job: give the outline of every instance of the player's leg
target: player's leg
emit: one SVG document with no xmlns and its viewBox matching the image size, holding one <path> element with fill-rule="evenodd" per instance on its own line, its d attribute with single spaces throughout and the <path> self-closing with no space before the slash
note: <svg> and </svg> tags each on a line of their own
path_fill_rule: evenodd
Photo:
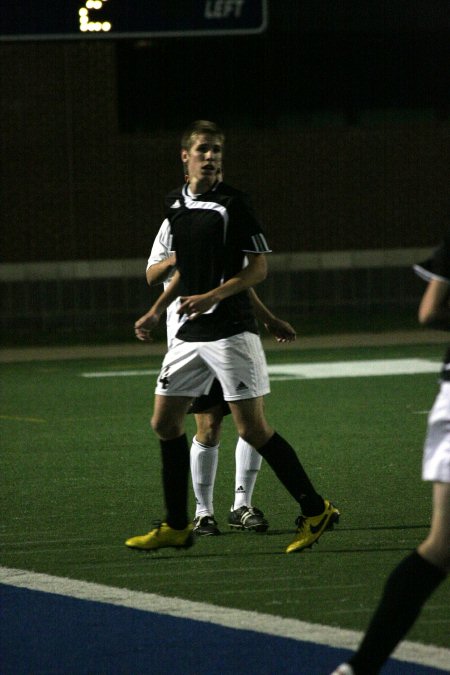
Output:
<svg viewBox="0 0 450 675">
<path fill-rule="evenodd" d="M 352 670 L 347 672 L 357 675 L 376 675 L 397 645 L 406 635 L 416 620 L 424 604 L 439 585 L 446 577 L 450 569 L 450 483 L 434 483 L 433 488 L 433 512 L 431 530 L 425 541 L 411 554 L 402 560 L 389 576 L 386 582 L 382 596 L 359 648 L 349 661 Z M 337 669 L 335 673 L 345 672 L 342 665 L 341 670 Z"/>
<path fill-rule="evenodd" d="M 450 571 L 450 483 L 436 482 L 433 485 L 433 508 L 431 528 L 428 537 L 418 546 L 418 553 L 431 564 L 443 570 L 448 574 Z"/>
<path fill-rule="evenodd" d="M 167 522 L 173 529 L 184 529 L 189 521 L 187 508 L 188 500 L 188 485 L 190 466 L 190 450 L 185 432 L 185 417 L 193 399 L 210 388 L 213 380 L 212 374 L 199 356 L 197 344 L 180 342 L 167 353 L 163 363 L 155 392 L 155 401 L 151 425 L 154 431 L 160 439 L 163 485 L 167 514 Z"/>
<path fill-rule="evenodd" d="M 166 509 L 166 521 L 173 529 L 185 529 L 189 521 L 187 507 L 188 501 L 189 453 L 189 447 L 186 435 L 184 431 L 184 421 L 191 399 L 186 397 L 156 395 L 153 415 L 151 423 L 153 429 L 160 439 L 163 487 Z"/>
<path fill-rule="evenodd" d="M 297 502 L 304 505 L 303 508 L 309 508 L 323 510 L 323 501 L 314 489 L 294 450 L 268 423 L 265 417 L 262 396 L 257 398 L 229 401 L 230 406 L 239 436 L 257 450 L 267 461 L 278 477 Z M 311 504 L 305 502 L 309 497 Z"/>
<path fill-rule="evenodd" d="M 305 513 L 323 511 L 323 500 L 315 491 L 294 450 L 267 422 L 264 412 L 264 395 L 270 392 L 269 377 L 264 353 L 259 336 L 246 332 L 227 339 L 208 344 L 202 348 L 202 354 L 221 383 L 225 399 L 230 407 L 235 425 L 239 436 L 256 450 L 265 458 L 281 481 L 302 507 Z"/>
<path fill-rule="evenodd" d="M 189 397 L 165 396 L 156 394 L 151 426 L 159 438 L 162 466 L 162 479 L 166 513 L 165 520 L 157 525 L 146 534 L 132 537 L 125 542 L 128 547 L 149 550 L 168 546 L 179 547 L 187 547 L 192 545 L 192 527 L 189 523 L 188 508 L 189 447 L 184 429 L 184 417 L 191 401 Z"/>
<path fill-rule="evenodd" d="M 287 552 L 302 550 L 316 541 L 327 527 L 339 517 L 339 513 L 328 500 L 325 500 L 317 493 L 291 445 L 277 433 L 273 429 L 266 420 L 264 412 L 263 398 L 270 390 L 266 360 L 259 336 L 246 332 L 201 348 L 203 356 L 221 383 L 225 399 L 229 404 L 239 436 L 256 449 L 267 461 L 281 482 L 300 505 L 303 513 L 299 522 L 297 537 L 288 548 Z"/>
<path fill-rule="evenodd" d="M 349 662 L 350 666 L 344 664 L 335 671 L 335 675 L 347 672 L 351 675 L 378 673 L 382 665 L 412 626 L 426 601 L 450 571 L 450 436 L 448 432 L 450 417 L 450 382 L 444 382 L 430 412 L 424 449 L 422 478 L 433 482 L 433 504 L 431 528 L 427 537 L 412 554 L 403 559 L 391 573 L 385 585 L 381 599 L 359 648 Z"/>
<path fill-rule="evenodd" d="M 207 515 L 214 516 L 213 494 L 218 462 L 218 455 L 222 418 L 221 407 L 217 406 L 209 411 L 195 415 L 197 431 L 192 443 L 190 455 L 191 461 L 191 473 L 194 492 L 196 500 L 196 517 L 201 517 Z"/>
<path fill-rule="evenodd" d="M 196 425 L 196 433 L 191 446 L 191 474 L 196 503 L 196 511 L 194 519 L 194 533 L 201 536 L 214 535 L 220 534 L 214 515 L 214 504 L 213 500 L 214 486 L 217 469 L 219 445 L 223 416 L 230 413 L 229 407 L 224 402 L 222 389 L 218 380 L 214 379 L 208 392 L 194 399 L 188 412 L 195 415 Z"/>
<path fill-rule="evenodd" d="M 288 547 L 287 552 L 300 551 L 312 545 L 339 517 L 339 512 L 328 500 L 324 500 L 321 495 L 317 493 L 310 479 L 292 446 L 271 427 L 265 419 L 263 400 L 260 396 L 260 398 L 228 401 L 240 436 L 256 449 L 268 463 L 284 486 L 299 504 L 302 512 L 297 521 L 297 535 Z"/>
<path fill-rule="evenodd" d="M 262 461 L 262 457 L 249 443 L 239 436 L 237 443 L 235 453 L 235 485 L 234 502 L 230 510 L 228 518 L 228 522 L 231 528 L 242 530 L 258 532 L 266 532 L 269 526 L 269 524 L 262 511 L 252 505 L 252 498 L 255 485 Z"/>
<path fill-rule="evenodd" d="M 223 417 L 231 413 L 228 404 L 224 401 L 222 387 L 216 378 L 209 392 L 194 400 L 189 411 L 196 414 L 197 432 L 191 447 L 191 472 L 196 502 L 196 512 L 194 522 L 194 532 L 198 535 L 216 535 L 220 533 L 214 518 L 213 492 L 218 459 L 218 450 Z M 251 502 L 256 478 L 263 458 L 244 439 L 238 438 L 235 454 L 236 465 L 235 474 L 235 498 L 228 517 L 229 526 L 244 530 L 267 531 L 268 523 L 261 511 L 253 507 Z"/>
<path fill-rule="evenodd" d="M 248 443 L 239 436 L 237 443 L 235 453 L 235 496 L 233 509 L 236 510 L 243 506 L 252 506 L 252 498 L 257 476 L 262 464 L 262 456 Z"/>
<path fill-rule="evenodd" d="M 190 454 L 190 463 L 192 483 L 195 497 L 196 507 L 194 522 L 194 533 L 201 536 L 221 534 L 214 518 L 214 486 L 218 463 L 218 456 L 221 426 L 223 417 L 221 405 L 217 405 L 207 411 L 195 414 L 196 425 L 197 429 L 191 445 Z"/>
<path fill-rule="evenodd" d="M 134 537 L 126 541 L 126 545 L 147 550 L 170 546 L 177 547 L 192 545 L 192 526 L 188 517 L 188 490 L 190 455 L 184 424 L 186 414 L 192 398 L 204 392 L 210 385 L 213 379 L 209 370 L 202 363 L 195 343 L 180 343 L 166 354 L 155 391 L 155 400 L 151 426 L 159 438 L 162 464 L 162 479 L 166 511 L 166 520 L 145 535 Z"/>
<path fill-rule="evenodd" d="M 433 502 L 432 521 L 430 531 L 424 542 L 418 548 L 419 552 L 427 561 L 449 572 L 450 542 L 450 435 L 449 431 L 450 425 L 450 382 L 443 381 L 428 418 L 427 433 L 424 446 L 422 469 L 422 480 L 433 481 Z"/>
<path fill-rule="evenodd" d="M 185 433 L 185 419 L 192 397 L 184 396 L 170 396 L 155 394 L 152 418 L 151 419 L 151 427 L 160 440 L 167 440 L 179 437 Z"/>
</svg>

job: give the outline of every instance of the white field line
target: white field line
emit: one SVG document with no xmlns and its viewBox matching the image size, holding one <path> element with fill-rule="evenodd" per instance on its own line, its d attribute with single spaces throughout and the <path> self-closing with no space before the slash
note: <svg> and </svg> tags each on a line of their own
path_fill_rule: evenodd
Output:
<svg viewBox="0 0 450 675">
<path fill-rule="evenodd" d="M 398 375 L 428 373 L 439 373 L 440 362 L 427 359 L 413 358 L 409 359 L 399 359 L 348 361 L 313 363 L 294 363 L 272 364 L 267 367 L 272 381 L 291 379 L 319 379 L 357 377 L 367 377 L 391 375 Z M 157 375 L 160 369 L 142 369 L 140 370 L 125 370 L 88 372 L 80 373 L 83 378 L 101 378 Z"/>
<path fill-rule="evenodd" d="M 201 621 L 236 629 L 249 630 L 271 635 L 353 650 L 358 646 L 362 632 L 348 630 L 255 612 L 221 607 L 206 603 L 192 601 L 108 586 L 22 570 L 0 567 L 0 583 L 16 587 L 45 592 L 90 601 L 99 602 L 191 620 Z M 404 661 L 421 664 L 446 670 L 450 661 L 450 649 L 404 641 L 395 652 L 395 657 Z"/>
<path fill-rule="evenodd" d="M 85 378 L 101 378 L 120 377 L 124 377 L 156 375 L 160 372 L 160 369 L 143 369 L 139 370 L 133 370 L 113 371 L 109 371 L 89 372 L 81 373 L 81 376 Z"/>
</svg>

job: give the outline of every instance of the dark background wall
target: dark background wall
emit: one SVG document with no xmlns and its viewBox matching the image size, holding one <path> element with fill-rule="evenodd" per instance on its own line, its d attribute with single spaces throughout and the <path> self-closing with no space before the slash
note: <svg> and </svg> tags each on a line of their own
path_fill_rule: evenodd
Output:
<svg viewBox="0 0 450 675">
<path fill-rule="evenodd" d="M 180 182 L 179 138 L 184 126 L 197 117 L 211 118 L 226 127 L 226 179 L 251 193 L 275 251 L 315 251 L 432 246 L 448 224 L 450 171 L 450 27 L 447 2 L 273 2 L 269 3 L 269 26 L 265 33 L 253 36 L 71 41 L 0 43 L 1 262 L 80 260 L 146 257 L 161 220 L 163 194 Z"/>
</svg>

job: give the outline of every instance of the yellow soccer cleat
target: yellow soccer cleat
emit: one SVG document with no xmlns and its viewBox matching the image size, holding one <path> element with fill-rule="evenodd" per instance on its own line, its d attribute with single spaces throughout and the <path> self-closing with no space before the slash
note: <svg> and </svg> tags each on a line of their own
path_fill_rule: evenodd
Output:
<svg viewBox="0 0 450 675">
<path fill-rule="evenodd" d="M 339 522 L 340 512 L 329 500 L 325 499 L 325 510 L 320 514 L 312 517 L 300 516 L 296 522 L 298 526 L 296 536 L 286 549 L 286 553 L 299 552 L 311 546 L 316 542 L 326 529 L 332 529 L 334 523 Z"/>
<path fill-rule="evenodd" d="M 146 534 L 129 538 L 125 541 L 125 545 L 129 547 L 144 550 L 154 550 L 165 547 L 182 548 L 188 548 L 194 544 L 194 538 L 192 532 L 194 526 L 190 522 L 185 529 L 181 530 L 173 529 L 167 523 L 163 522 L 157 524 L 151 531 Z"/>
</svg>

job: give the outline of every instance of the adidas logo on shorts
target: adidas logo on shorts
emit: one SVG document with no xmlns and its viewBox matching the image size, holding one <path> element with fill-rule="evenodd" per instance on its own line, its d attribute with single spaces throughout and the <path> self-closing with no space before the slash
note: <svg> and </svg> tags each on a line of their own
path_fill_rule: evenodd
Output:
<svg viewBox="0 0 450 675">
<path fill-rule="evenodd" d="M 236 388 L 236 391 L 240 391 L 248 389 L 248 387 L 245 383 L 241 381 Z"/>
</svg>

